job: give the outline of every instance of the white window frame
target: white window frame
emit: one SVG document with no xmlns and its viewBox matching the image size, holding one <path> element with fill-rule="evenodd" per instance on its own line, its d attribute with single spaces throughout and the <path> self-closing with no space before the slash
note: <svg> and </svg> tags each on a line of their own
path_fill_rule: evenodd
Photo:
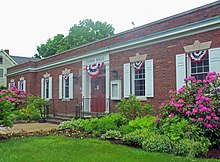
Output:
<svg viewBox="0 0 220 162">
<path fill-rule="evenodd" d="M 154 84 L 153 63 L 153 59 L 148 59 L 150 60 L 145 60 L 144 67 L 145 65 L 145 96 L 135 96 L 140 100 L 147 100 L 147 98 L 152 97 L 154 97 Z M 134 89 L 135 83 L 134 85 L 135 69 L 129 65 L 131 64 L 129 63 L 125 64 L 124 65 L 124 97 L 129 97 L 130 94 L 134 95 L 135 93 L 135 87 Z"/>
<path fill-rule="evenodd" d="M 112 80 L 111 83 L 111 100 L 121 100 L 121 80 Z M 113 90 L 113 85 L 116 85 L 116 96 L 113 96 L 113 92 L 114 88 Z"/>
<path fill-rule="evenodd" d="M 45 77 L 47 78 L 42 78 L 41 81 L 41 98 L 44 99 L 44 97 L 47 101 L 48 100 L 52 99 L 52 77 Z M 47 90 L 46 84 L 48 83 L 48 97 L 47 95 L 46 92 L 47 94 L 46 90 Z M 47 79 L 48 81 L 47 83 L 46 81 Z"/>
<path fill-rule="evenodd" d="M 26 80 L 21 80 L 19 81 L 18 82 L 18 90 L 22 90 L 22 91 L 26 92 Z M 22 87 L 22 85 L 23 85 L 23 86 Z"/>
<path fill-rule="evenodd" d="M 69 73 L 71 74 L 68 74 L 69 84 L 69 95 L 70 96 L 66 97 L 66 91 L 65 93 L 66 86 L 65 88 L 66 82 L 65 78 L 64 80 L 65 75 L 59 75 L 59 99 L 62 99 L 63 101 L 67 101 L 71 99 L 73 99 L 73 90 L 74 92 L 73 86 L 74 82 L 73 84 L 73 73 Z"/>
</svg>

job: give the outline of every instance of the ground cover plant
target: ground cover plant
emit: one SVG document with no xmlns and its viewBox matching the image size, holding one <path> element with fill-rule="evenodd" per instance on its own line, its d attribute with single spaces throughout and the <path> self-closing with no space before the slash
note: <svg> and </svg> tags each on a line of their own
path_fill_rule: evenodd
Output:
<svg viewBox="0 0 220 162">
<path fill-rule="evenodd" d="M 173 161 L 178 162 L 213 162 L 217 160 L 211 159 L 190 159 L 162 153 L 151 153 L 141 150 L 121 145 L 112 144 L 108 141 L 101 140 L 88 138 L 84 139 L 76 138 L 69 138 L 62 136 L 49 136 L 47 137 L 40 137 L 16 138 L 12 138 L 9 140 L 0 141 L 0 150 L 1 154 L 0 158 L 0 162 L 15 162 L 25 162 L 30 161 L 35 162 L 64 161 L 68 161 L 83 162 L 87 161 L 96 162 L 110 162 L 115 161 L 120 162 L 143 162 L 156 162 L 160 161 L 167 162 Z"/>
</svg>

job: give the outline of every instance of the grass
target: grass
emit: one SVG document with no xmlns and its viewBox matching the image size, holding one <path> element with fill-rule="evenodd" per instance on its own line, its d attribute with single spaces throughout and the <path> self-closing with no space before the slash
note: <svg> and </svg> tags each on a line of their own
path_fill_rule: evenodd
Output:
<svg viewBox="0 0 220 162">
<path fill-rule="evenodd" d="M 4 141 L 0 141 L 0 162 L 63 162 L 119 162 L 168 162 L 213 162 L 218 160 L 210 159 L 189 159 L 168 154 L 156 153 L 151 153 L 145 152 L 141 150 L 120 145 L 116 145 L 112 144 L 108 141 L 103 141 L 96 139 L 77 139 L 69 138 L 61 136 L 50 136 L 48 137 L 32 137 L 22 138 L 18 139 L 14 138 Z"/>
</svg>

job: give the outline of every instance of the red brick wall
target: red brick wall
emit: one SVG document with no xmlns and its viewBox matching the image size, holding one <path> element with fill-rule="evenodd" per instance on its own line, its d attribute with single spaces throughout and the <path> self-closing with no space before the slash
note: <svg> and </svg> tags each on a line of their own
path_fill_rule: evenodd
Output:
<svg viewBox="0 0 220 162">
<path fill-rule="evenodd" d="M 155 109 L 158 110 L 161 103 L 168 100 L 168 91 L 171 89 L 176 90 L 176 72 L 175 55 L 184 53 L 183 46 L 194 44 L 195 40 L 199 40 L 201 42 L 212 41 L 211 48 L 215 48 L 220 47 L 220 29 L 212 31 L 198 34 L 191 36 L 181 38 L 152 45 L 143 47 L 136 49 L 122 52 L 110 55 L 110 71 L 117 69 L 120 78 L 123 78 L 123 64 L 129 63 L 129 57 L 133 56 L 137 53 L 143 54 L 147 54 L 147 59 L 153 59 L 154 63 L 154 98 L 149 98 L 147 102 L 153 104 Z M 111 106 L 114 106 L 114 102 L 112 102 Z M 122 81 L 122 88 L 123 86 L 123 79 Z M 123 96 L 123 90 L 122 93 Z M 113 107 L 110 108 L 113 109 Z"/>
</svg>

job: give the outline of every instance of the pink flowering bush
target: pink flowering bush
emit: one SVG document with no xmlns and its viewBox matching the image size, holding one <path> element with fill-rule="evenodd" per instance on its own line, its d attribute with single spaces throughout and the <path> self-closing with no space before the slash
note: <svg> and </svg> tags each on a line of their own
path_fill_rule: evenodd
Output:
<svg viewBox="0 0 220 162">
<path fill-rule="evenodd" d="M 19 109 L 19 107 L 22 107 L 26 102 L 26 93 L 23 91 L 19 90 L 14 86 L 14 87 L 9 88 L 11 89 L 5 89 L 1 90 L 0 94 L 0 98 L 1 100 L 5 100 L 5 98 L 8 102 L 13 103 L 14 103 L 15 107 L 15 109 Z"/>
<path fill-rule="evenodd" d="M 220 130 L 219 132 L 220 124 L 220 84 L 220 74 L 216 74 L 215 72 L 209 72 L 205 79 L 203 81 L 194 79 L 196 77 L 190 77 L 185 79 L 186 85 L 181 88 L 177 91 L 169 90 L 169 102 L 165 104 L 163 103 L 161 115 L 157 118 L 156 122 L 160 124 L 170 118 L 176 117 L 180 120 L 185 118 L 189 123 L 191 125 L 196 125 L 203 130 L 204 136 L 209 138 L 213 145 L 220 146 Z"/>
<path fill-rule="evenodd" d="M 19 108 L 20 107 L 26 102 L 25 100 L 26 96 L 25 92 L 17 90 L 17 88 L 16 87 L 12 87 L 10 90 L 4 89 L 3 88 L 0 92 L 0 125 L 11 127 L 14 119 L 14 115 L 13 112 L 14 110 Z"/>
</svg>

